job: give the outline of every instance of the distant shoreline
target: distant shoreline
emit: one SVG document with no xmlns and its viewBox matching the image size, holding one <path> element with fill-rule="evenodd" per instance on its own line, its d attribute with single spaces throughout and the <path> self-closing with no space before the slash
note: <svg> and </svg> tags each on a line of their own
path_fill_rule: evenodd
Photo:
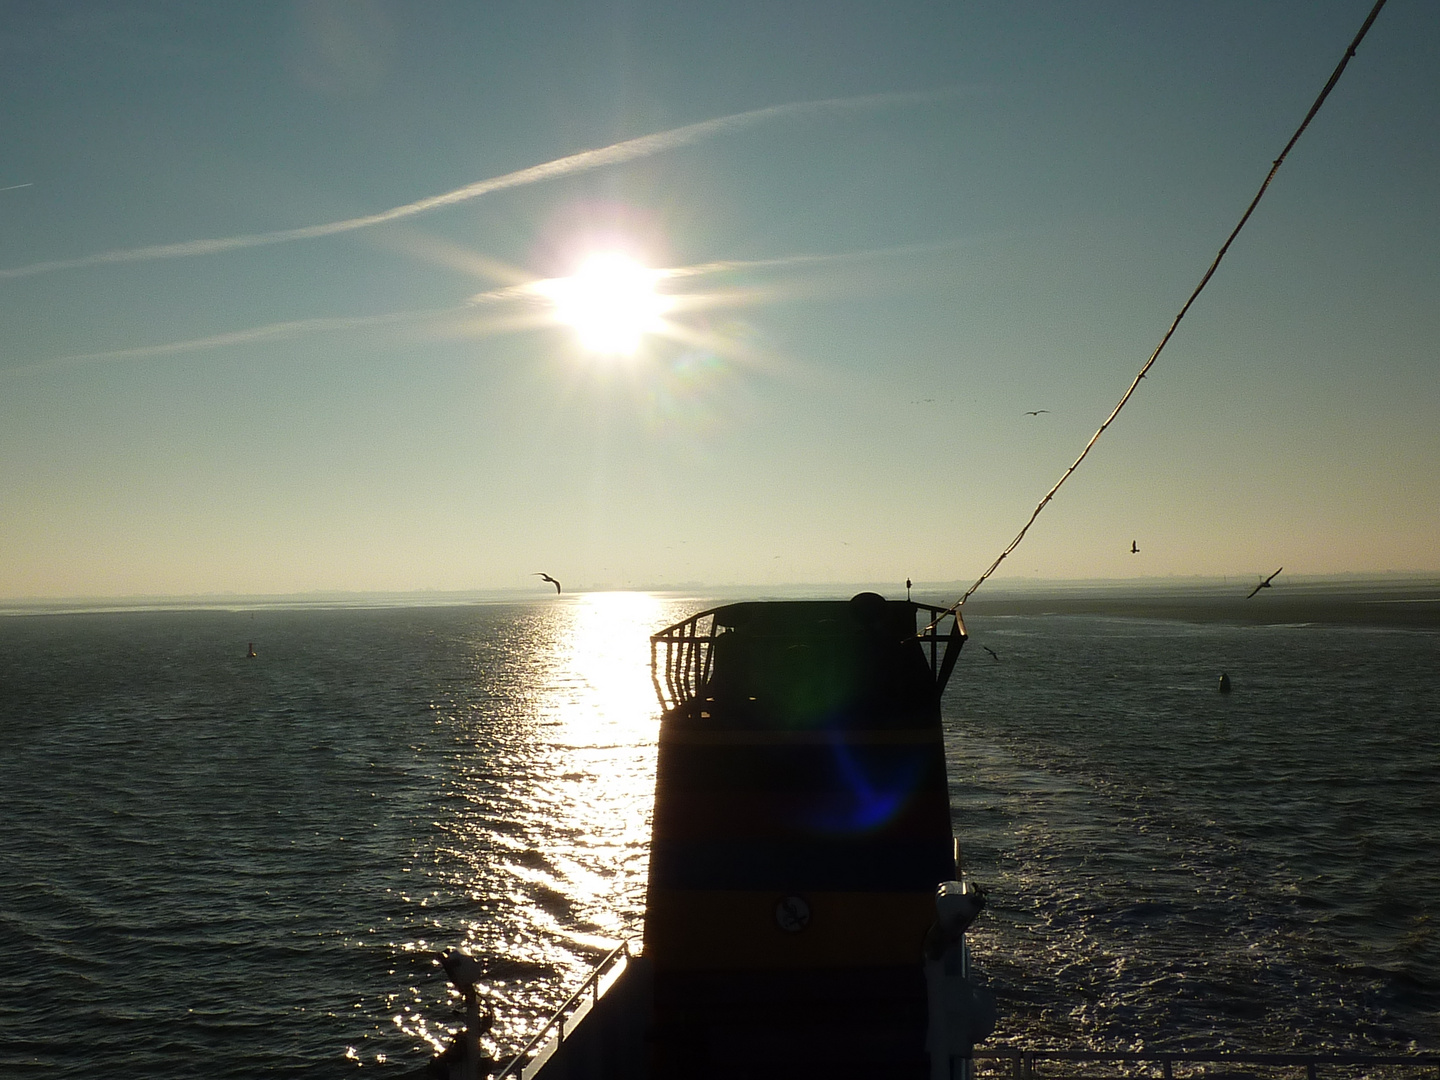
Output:
<svg viewBox="0 0 1440 1080">
<path fill-rule="evenodd" d="M 1012 615 L 1094 615 L 1192 622 L 1220 622 L 1255 625 L 1306 624 L 1372 626 L 1440 630 L 1440 585 L 1407 584 L 1390 587 L 1366 585 L 1280 589 L 1275 587 L 1249 599 L 1241 592 L 1219 595 L 1211 588 L 1160 590 L 1148 593 L 1100 590 L 1041 595 L 1010 594 L 984 598 L 978 595 L 965 604 L 965 614 L 972 618 Z"/>
<path fill-rule="evenodd" d="M 967 602 L 963 611 L 968 619 L 1015 615 L 1081 615 L 1258 625 L 1302 624 L 1355 625 L 1440 630 L 1440 577 L 1398 576 L 1390 578 L 1303 578 L 1287 582 L 1284 578 L 1251 599 L 1246 594 L 1254 582 L 1182 579 L 1073 582 L 994 581 Z M 260 596 L 146 597 L 0 600 L 0 618 L 136 612 L 386 609 L 556 602 L 556 596 L 531 590 L 476 591 L 467 592 L 365 593 L 318 593 Z M 873 589 L 894 599 L 901 595 L 894 586 L 838 583 L 802 586 L 733 586 L 639 589 L 674 600 L 691 601 L 704 607 L 743 600 L 834 599 Z M 966 587 L 957 582 L 924 583 L 913 588 L 915 600 L 948 606 Z M 587 595 L 583 590 L 565 595 L 566 602 Z"/>
</svg>

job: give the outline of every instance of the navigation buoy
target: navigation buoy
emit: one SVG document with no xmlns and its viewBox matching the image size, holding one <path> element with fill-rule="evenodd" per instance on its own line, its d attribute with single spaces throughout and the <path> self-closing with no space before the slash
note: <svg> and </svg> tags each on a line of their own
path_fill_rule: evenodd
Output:
<svg viewBox="0 0 1440 1080">
<path fill-rule="evenodd" d="M 1232 688 L 1231 681 L 1227 673 L 1222 673 L 1219 682 L 1219 692 L 1223 694 L 1227 694 L 1231 692 Z"/>
<path fill-rule="evenodd" d="M 247 650 L 247 658 L 256 658 L 257 654 L 254 648 L 253 642 L 249 642 Z"/>
</svg>

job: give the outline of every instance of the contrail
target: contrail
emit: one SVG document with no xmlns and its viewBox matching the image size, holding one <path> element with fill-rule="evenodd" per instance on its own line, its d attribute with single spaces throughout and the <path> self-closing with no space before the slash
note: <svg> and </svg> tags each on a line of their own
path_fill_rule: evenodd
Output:
<svg viewBox="0 0 1440 1080">
<path fill-rule="evenodd" d="M 336 316 L 278 322 L 220 334 L 166 343 L 56 357 L 33 364 L 0 370 L 0 375 L 61 364 L 143 359 L 295 337 L 302 335 L 434 319 L 465 313 L 475 308 L 508 303 L 530 306 L 551 303 L 541 288 L 552 279 L 537 279 L 516 285 L 506 286 L 472 295 L 459 305 L 441 308 L 400 311 L 367 316 Z M 860 261 L 866 259 L 950 249 L 961 241 L 954 240 L 820 255 L 807 254 L 759 260 L 717 261 L 658 271 L 661 277 L 679 279 L 744 270 L 768 270 Z"/>
<path fill-rule="evenodd" d="M 29 182 L 19 184 L 11 185 L 4 187 L 0 187 L 0 192 L 11 191 L 34 186 L 33 182 Z"/>
<path fill-rule="evenodd" d="M 935 91 L 883 94 L 783 104 L 712 119 L 592 149 L 465 186 L 376 213 L 323 224 L 244 235 L 114 250 L 76 258 L 48 261 L 0 270 L 0 278 L 18 278 L 82 267 L 194 256 L 334 235 L 392 222 L 505 190 L 641 159 L 776 121 L 829 112 L 842 113 L 928 102 L 954 96 L 956 88 Z"/>
<path fill-rule="evenodd" d="M 369 316 L 331 317 L 284 321 L 212 336 L 168 343 L 53 358 L 33 366 L 56 363 L 146 358 L 296 336 L 303 334 L 421 320 L 465 312 L 469 308 L 514 302 L 524 305 L 543 305 L 551 303 L 541 287 L 556 279 L 535 279 L 524 283 L 492 289 L 469 296 L 461 305 L 444 308 L 393 312 Z M 746 270 L 770 270 L 863 261 L 867 259 L 951 249 L 963 241 L 946 241 L 826 254 L 807 254 L 758 260 L 724 260 L 657 271 L 661 278 L 681 279 Z"/>
<path fill-rule="evenodd" d="M 825 254 L 803 254 L 756 260 L 720 260 L 680 267 L 655 269 L 656 279 L 667 280 L 693 279 L 745 271 L 767 271 L 848 264 L 896 256 L 952 250 L 965 241 L 958 239 Z M 479 306 L 511 301 L 532 304 L 552 304 L 553 300 L 546 288 L 564 279 L 536 279 L 471 295 L 466 302 L 467 306 Z M 666 294 L 674 297 L 682 294 Z"/>
<path fill-rule="evenodd" d="M 309 334 L 433 320 L 467 313 L 476 306 L 512 300 L 535 302 L 541 299 L 523 286 L 503 288 L 476 295 L 459 305 L 441 308 L 400 311 L 367 316 L 334 316 L 278 322 L 209 336 L 159 344 L 62 356 L 3 370 L 10 373 L 62 364 L 142 359 L 267 341 L 282 340 Z"/>
<path fill-rule="evenodd" d="M 723 260 L 658 271 L 663 278 L 679 279 L 742 271 L 760 271 L 851 263 L 917 254 L 936 253 L 950 251 L 964 243 L 974 242 L 966 238 L 953 238 L 944 240 L 893 246 L 882 248 L 854 250 L 822 254 L 803 254 L 756 260 Z"/>
<path fill-rule="evenodd" d="M 308 333 L 352 329 L 431 319 L 464 312 L 468 309 L 463 305 L 455 307 L 397 312 L 357 317 L 326 317 L 280 322 L 211 336 L 155 345 L 71 355 L 50 359 L 27 367 L 43 367 L 60 364 L 148 358 L 293 337 Z M 26 368 L 11 368 L 12 373 Z"/>
</svg>

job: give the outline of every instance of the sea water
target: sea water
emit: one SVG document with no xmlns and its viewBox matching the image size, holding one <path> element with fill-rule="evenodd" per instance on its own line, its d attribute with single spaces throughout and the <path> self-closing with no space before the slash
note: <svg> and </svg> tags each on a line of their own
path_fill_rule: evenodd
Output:
<svg viewBox="0 0 1440 1080">
<path fill-rule="evenodd" d="M 612 593 L 560 597 L 543 604 L 384 608 L 139 611 L 0 617 L 0 1074 L 145 1078 L 401 1072 L 425 1061 L 461 1022 L 459 1000 L 435 960 L 439 951 L 461 945 L 485 962 L 495 1050 L 513 1052 L 642 916 L 659 707 L 649 675 L 649 633 L 709 605 L 704 599 Z M 1081 616 L 978 616 L 944 701 L 953 816 L 968 873 L 991 897 L 971 936 L 976 961 L 1000 999 L 995 1045 L 1060 1048 L 1396 1051 L 1440 1048 L 1440 781 L 1440 633 L 1358 627 L 1252 626 Z"/>
</svg>

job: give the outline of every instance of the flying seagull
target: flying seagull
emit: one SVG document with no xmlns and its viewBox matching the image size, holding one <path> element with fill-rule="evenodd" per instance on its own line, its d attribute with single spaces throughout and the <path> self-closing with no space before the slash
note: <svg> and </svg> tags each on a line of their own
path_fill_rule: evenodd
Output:
<svg viewBox="0 0 1440 1080">
<path fill-rule="evenodd" d="M 990 654 L 994 660 L 998 661 L 999 659 L 998 654 L 987 646 L 982 646 L 986 652 Z"/>
<path fill-rule="evenodd" d="M 1276 571 L 1254 588 L 1250 594 L 1248 594 L 1247 599 L 1252 598 L 1262 589 L 1267 587 L 1271 587 L 1271 582 L 1283 569 L 1283 567 Z"/>
<path fill-rule="evenodd" d="M 1138 545 L 1136 541 L 1132 539 L 1132 546 L 1130 550 L 1131 554 L 1139 553 Z"/>
<path fill-rule="evenodd" d="M 1025 415 L 1030 416 L 1037 416 L 1043 413 L 1049 413 L 1050 410 L 1041 409 L 1041 410 L 1026 411 Z"/>
<path fill-rule="evenodd" d="M 539 576 L 545 581 L 554 585 L 557 594 L 561 593 L 561 582 L 548 574 L 537 572 L 531 576 Z"/>
</svg>

